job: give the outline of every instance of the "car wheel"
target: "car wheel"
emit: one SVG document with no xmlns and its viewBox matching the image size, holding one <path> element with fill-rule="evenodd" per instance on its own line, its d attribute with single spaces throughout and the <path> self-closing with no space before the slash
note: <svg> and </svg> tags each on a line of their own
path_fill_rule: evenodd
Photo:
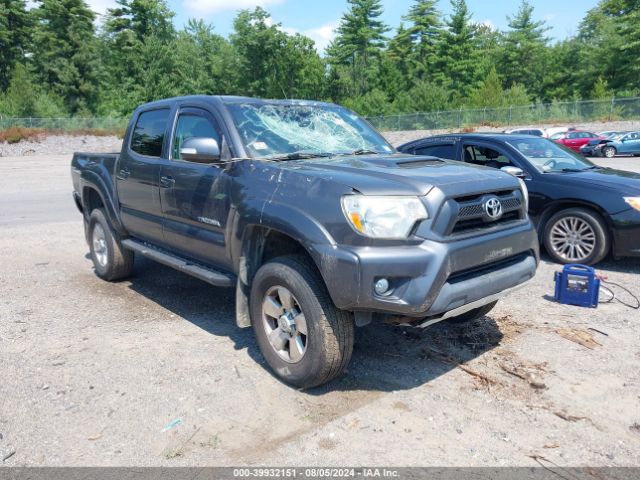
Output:
<svg viewBox="0 0 640 480">
<path fill-rule="evenodd" d="M 91 212 L 88 224 L 88 237 L 91 257 L 93 262 L 96 275 L 102 279 L 108 281 L 116 281 L 129 277 L 132 273 L 134 261 L 134 253 L 123 248 L 117 236 L 114 232 L 101 209 L 96 209 Z"/>
<path fill-rule="evenodd" d="M 614 158 L 617 153 L 616 147 L 608 146 L 606 148 L 605 146 L 602 150 L 603 155 L 607 158 Z"/>
<path fill-rule="evenodd" d="M 600 216 L 593 211 L 581 208 L 571 208 L 559 212 L 553 215 L 546 224 L 544 232 L 544 244 L 549 255 L 557 262 L 565 264 L 576 264 L 593 265 L 605 258 L 609 251 L 610 243 L 605 223 Z"/>
<path fill-rule="evenodd" d="M 487 315 L 490 311 L 494 309 L 498 302 L 499 301 L 495 301 L 482 307 L 477 308 L 466 313 L 462 315 L 448 319 L 447 321 L 454 324 L 464 324 L 469 323 L 475 320 L 483 317 Z"/>
<path fill-rule="evenodd" d="M 312 262 L 302 256 L 283 256 L 264 264 L 257 272 L 252 285 L 250 303 L 252 324 L 260 350 L 275 375 L 287 384 L 300 388 L 311 388 L 327 383 L 342 373 L 350 361 L 354 338 L 354 324 L 351 314 L 335 307 L 328 293 L 322 278 Z"/>
</svg>

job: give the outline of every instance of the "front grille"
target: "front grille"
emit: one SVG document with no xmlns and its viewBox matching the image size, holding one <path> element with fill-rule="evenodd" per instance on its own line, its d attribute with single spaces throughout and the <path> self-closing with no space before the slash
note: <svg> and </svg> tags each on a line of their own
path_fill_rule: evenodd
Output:
<svg viewBox="0 0 640 480">
<path fill-rule="evenodd" d="M 461 220 L 457 222 L 452 231 L 452 235 L 464 233 L 472 233 L 489 228 L 493 228 L 520 220 L 519 212 L 511 212 L 504 215 L 498 220 L 490 223 L 486 222 L 482 219 Z"/>
<path fill-rule="evenodd" d="M 471 234 L 482 230 L 504 226 L 522 219 L 525 215 L 522 196 L 519 190 L 490 192 L 469 196 L 459 197 L 452 200 L 457 207 L 454 211 L 458 211 L 456 217 L 448 232 L 451 235 Z M 485 209 L 485 204 L 491 198 L 497 198 L 500 202 L 502 209 L 502 216 L 496 220 L 491 219 Z"/>
<path fill-rule="evenodd" d="M 531 253 L 526 252 L 489 263 L 453 273 L 446 282 L 451 283 L 456 283 L 483 276 L 496 271 L 507 268 L 523 261 L 531 255 Z"/>
</svg>

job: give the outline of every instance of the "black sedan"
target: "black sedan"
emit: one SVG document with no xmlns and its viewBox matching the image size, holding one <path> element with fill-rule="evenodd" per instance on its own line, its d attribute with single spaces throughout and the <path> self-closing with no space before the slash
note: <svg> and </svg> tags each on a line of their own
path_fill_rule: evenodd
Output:
<svg viewBox="0 0 640 480">
<path fill-rule="evenodd" d="M 529 191 L 529 212 L 538 229 L 541 242 L 553 259 L 561 263 L 577 263 L 591 265 L 599 262 L 610 253 L 615 257 L 640 256 L 640 174 L 597 166 L 578 154 L 549 140 L 526 135 L 482 134 L 451 134 L 417 140 L 401 146 L 398 150 L 405 153 L 438 157 L 502 169 L 522 178 Z"/>
</svg>

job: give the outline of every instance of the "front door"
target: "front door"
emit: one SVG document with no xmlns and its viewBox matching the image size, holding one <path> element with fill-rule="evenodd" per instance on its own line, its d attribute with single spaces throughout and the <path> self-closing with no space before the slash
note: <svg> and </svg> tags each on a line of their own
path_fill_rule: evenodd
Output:
<svg viewBox="0 0 640 480">
<path fill-rule="evenodd" d="M 124 147 L 117 165 L 116 179 L 118 198 L 120 205 L 122 223 L 128 232 L 134 236 L 160 245 L 163 241 L 162 222 L 162 211 L 159 192 L 159 178 L 162 156 L 168 156 L 164 150 L 165 136 L 170 115 L 170 108 L 142 111 L 138 116 L 131 135 L 130 144 Z"/>
<path fill-rule="evenodd" d="M 619 153 L 632 154 L 640 154 L 640 132 L 634 132 L 627 135 L 621 140 L 619 149 L 618 150 Z"/>
<path fill-rule="evenodd" d="M 230 178 L 220 164 L 203 164 L 182 160 L 180 152 L 181 146 L 188 138 L 214 138 L 222 147 L 224 140 L 217 122 L 209 112 L 202 108 L 180 108 L 172 134 L 170 159 L 162 164 L 160 171 L 160 195 L 164 218 L 163 223 L 165 244 L 191 258 L 223 268 L 228 268 L 231 262 L 226 253 L 225 230 L 230 208 L 229 190 Z"/>
</svg>

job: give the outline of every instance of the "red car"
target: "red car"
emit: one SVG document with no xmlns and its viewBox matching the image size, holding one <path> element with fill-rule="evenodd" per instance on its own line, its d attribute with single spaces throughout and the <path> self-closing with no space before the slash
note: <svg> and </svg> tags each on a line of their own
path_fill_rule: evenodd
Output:
<svg viewBox="0 0 640 480">
<path fill-rule="evenodd" d="M 552 140 L 573 150 L 579 153 L 581 148 L 593 140 L 603 139 L 604 137 L 598 135 L 590 132 L 573 130 L 563 133 L 559 133 L 551 136 L 551 140 Z"/>
</svg>

